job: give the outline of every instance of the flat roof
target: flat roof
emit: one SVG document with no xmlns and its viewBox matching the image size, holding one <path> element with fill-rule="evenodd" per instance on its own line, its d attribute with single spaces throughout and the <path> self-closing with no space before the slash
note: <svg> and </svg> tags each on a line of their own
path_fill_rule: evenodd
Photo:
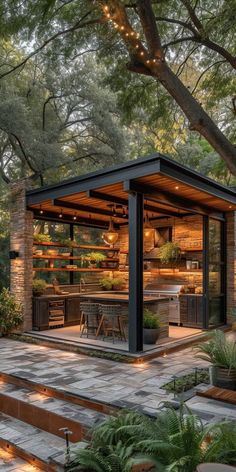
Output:
<svg viewBox="0 0 236 472">
<path fill-rule="evenodd" d="M 39 216 L 39 208 L 43 209 L 48 216 L 56 219 L 61 207 L 70 220 L 75 213 L 85 218 L 90 213 L 93 220 L 98 213 L 104 222 L 109 221 L 111 211 L 110 207 L 112 203 L 123 206 L 128 206 L 128 195 L 130 191 L 144 194 L 147 211 L 160 217 L 164 215 L 165 209 L 167 215 L 172 213 L 180 216 L 190 212 L 202 214 L 209 214 L 213 212 L 224 212 L 236 209 L 236 190 L 223 185 L 159 153 L 151 155 L 111 167 L 83 175 L 54 184 L 27 191 L 26 195 L 28 208 L 34 211 L 35 217 Z"/>
</svg>

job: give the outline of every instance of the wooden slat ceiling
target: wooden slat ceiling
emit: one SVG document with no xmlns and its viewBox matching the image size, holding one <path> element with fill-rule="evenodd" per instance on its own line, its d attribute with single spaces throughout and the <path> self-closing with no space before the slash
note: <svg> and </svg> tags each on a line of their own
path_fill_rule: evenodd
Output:
<svg viewBox="0 0 236 472">
<path fill-rule="evenodd" d="M 204 205 L 211 212 L 236 210 L 236 206 L 220 198 L 213 196 L 208 193 L 201 191 L 167 176 L 159 174 L 147 176 L 135 180 L 137 183 L 151 186 L 156 188 L 158 192 L 166 192 L 177 198 L 179 197 L 184 198 L 188 201 L 200 205 Z M 92 212 L 93 208 L 104 210 L 111 210 L 109 203 L 110 202 L 89 197 L 86 192 L 80 192 L 75 194 L 66 196 L 59 199 L 68 203 L 84 205 L 91 207 L 91 212 L 71 209 L 69 208 L 62 208 L 63 214 L 72 219 L 75 214 L 78 221 L 80 216 L 86 218 L 98 219 L 105 222 L 109 221 L 110 216 Z M 177 205 L 166 205 L 165 203 L 155 202 L 155 197 L 145 200 L 145 203 L 156 208 L 156 212 L 148 212 L 149 217 L 165 217 L 163 210 L 166 210 L 166 216 L 172 212 L 177 212 L 180 216 L 188 213 L 188 209 L 179 209 Z M 118 198 L 124 199 L 128 203 L 128 193 L 123 190 L 123 182 L 119 182 L 108 186 L 97 188 L 96 191 L 108 195 L 114 199 Z M 48 212 L 59 214 L 61 210 L 60 206 L 55 206 L 53 200 L 49 200 L 38 204 L 32 205 L 31 208 L 35 210 L 35 215 L 42 209 L 45 214 Z M 117 223 L 125 222 L 122 217 L 122 208 L 117 210 L 120 212 L 120 218 L 114 218 Z M 158 209 L 162 209 L 161 213 L 158 213 Z M 189 208 L 189 213 L 191 212 L 191 208 Z"/>
</svg>

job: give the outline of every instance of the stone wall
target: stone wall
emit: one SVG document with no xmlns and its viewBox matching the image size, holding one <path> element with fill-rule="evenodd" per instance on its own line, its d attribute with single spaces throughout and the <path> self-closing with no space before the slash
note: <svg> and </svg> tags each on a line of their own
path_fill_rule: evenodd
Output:
<svg viewBox="0 0 236 472">
<path fill-rule="evenodd" d="M 32 270 L 33 225 L 33 213 L 26 210 L 26 190 L 30 188 L 30 181 L 25 179 L 17 182 L 11 185 L 10 218 L 10 250 L 14 250 L 19 252 L 19 257 L 10 261 L 10 287 L 11 293 L 15 296 L 16 300 L 22 304 L 24 319 L 21 331 L 32 330 L 32 279 L 33 275 Z"/>
<path fill-rule="evenodd" d="M 231 324 L 232 322 L 236 321 L 236 314 L 234 314 L 232 310 L 236 308 L 236 212 L 229 212 L 226 214 L 227 236 L 227 278 L 226 282 L 227 286 L 227 324 Z"/>
</svg>

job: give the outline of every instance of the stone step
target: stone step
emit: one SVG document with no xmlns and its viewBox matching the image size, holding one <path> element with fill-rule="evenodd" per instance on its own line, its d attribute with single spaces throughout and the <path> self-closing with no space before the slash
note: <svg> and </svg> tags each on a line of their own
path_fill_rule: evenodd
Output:
<svg viewBox="0 0 236 472">
<path fill-rule="evenodd" d="M 236 407 L 225 402 L 221 401 L 213 400 L 203 397 L 197 395 L 193 397 L 185 403 L 192 411 L 208 422 L 218 422 L 225 419 L 230 420 L 236 420 Z"/>
<path fill-rule="evenodd" d="M 64 433 L 59 429 L 66 427 L 73 433 L 70 437 L 71 442 L 77 442 L 88 438 L 91 430 L 94 426 L 106 420 L 109 416 L 102 413 L 68 401 L 49 396 L 45 393 L 38 392 L 32 388 L 22 387 L 2 381 L 0 384 L 0 412 L 4 413 L 57 436 L 64 438 Z"/>
<path fill-rule="evenodd" d="M 0 470 L 3 472 L 42 472 L 43 469 L 36 467 L 32 467 L 30 463 L 19 457 L 15 455 L 0 447 Z"/>
<path fill-rule="evenodd" d="M 64 471 L 64 455 L 62 454 L 65 449 L 65 440 L 19 420 L 8 415 L 0 413 L 0 446 L 8 452 L 25 460 L 30 464 L 42 470 L 49 472 Z M 59 464 L 58 457 L 62 458 L 61 459 Z M 57 464 L 53 461 L 55 457 Z"/>
</svg>

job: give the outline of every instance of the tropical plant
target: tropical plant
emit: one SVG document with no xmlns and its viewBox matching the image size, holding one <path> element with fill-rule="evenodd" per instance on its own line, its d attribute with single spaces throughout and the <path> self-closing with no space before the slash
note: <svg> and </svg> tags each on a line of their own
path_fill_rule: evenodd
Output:
<svg viewBox="0 0 236 472">
<path fill-rule="evenodd" d="M 105 260 L 106 258 L 106 256 L 100 252 L 92 252 L 90 253 L 89 253 L 85 256 L 89 259 L 88 260 L 97 262 L 101 262 Z"/>
<path fill-rule="evenodd" d="M 17 328 L 21 324 L 23 320 L 23 316 L 22 307 L 15 299 L 11 294 L 9 290 L 4 287 L 0 295 L 0 333 L 4 335 L 8 334 L 12 329 Z"/>
<path fill-rule="evenodd" d="M 33 295 L 35 296 L 39 296 L 43 294 L 44 293 L 47 286 L 47 283 L 42 279 L 34 279 L 33 282 Z"/>
<path fill-rule="evenodd" d="M 178 412 L 169 407 L 167 407 L 159 413 L 155 420 L 137 412 L 122 412 L 116 417 L 110 419 L 96 428 L 88 448 L 78 451 L 69 468 L 69 472 L 88 468 L 91 472 L 131 471 L 132 464 L 149 463 L 152 471 L 181 472 L 195 472 L 197 465 L 203 462 L 218 462 L 232 464 L 236 464 L 236 424 L 232 422 L 224 422 L 207 426 L 186 407 L 182 406 Z"/>
<path fill-rule="evenodd" d="M 113 279 L 110 277 L 105 277 L 100 280 L 101 285 L 104 290 L 112 290 L 113 284 Z"/>
<path fill-rule="evenodd" d="M 146 329 L 158 329 L 160 326 L 160 320 L 158 315 L 154 313 L 150 310 L 146 308 L 145 308 L 143 312 L 143 327 Z"/>
<path fill-rule="evenodd" d="M 197 352 L 196 356 L 211 363 L 212 364 L 218 367 L 229 369 L 236 369 L 236 344 L 234 340 L 227 338 L 224 332 L 219 330 L 216 330 L 209 334 L 211 339 L 207 342 L 200 343 L 196 348 Z"/>
<path fill-rule="evenodd" d="M 125 279 L 121 277 L 116 277 L 114 278 L 113 279 L 113 284 L 112 284 L 114 289 L 121 289 L 125 284 Z"/>
<path fill-rule="evenodd" d="M 34 234 L 34 236 L 33 237 L 35 242 L 39 243 L 46 242 L 50 242 L 51 240 L 51 239 L 50 235 L 46 234 L 37 233 L 39 234 Z"/>
<path fill-rule="evenodd" d="M 169 242 L 168 242 L 164 244 L 164 245 L 160 247 L 159 252 L 159 256 L 162 264 L 166 264 L 172 261 L 174 261 L 173 262 L 177 260 L 180 254 L 180 248 L 177 243 Z"/>
</svg>

